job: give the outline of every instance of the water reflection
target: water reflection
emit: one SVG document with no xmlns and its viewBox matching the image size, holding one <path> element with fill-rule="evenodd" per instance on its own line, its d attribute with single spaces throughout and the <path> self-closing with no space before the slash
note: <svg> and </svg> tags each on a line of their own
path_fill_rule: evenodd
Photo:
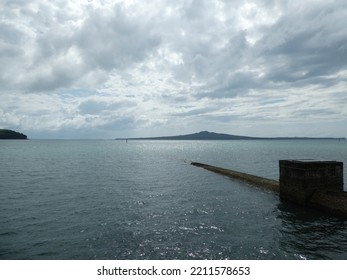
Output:
<svg viewBox="0 0 347 280">
<path fill-rule="evenodd" d="M 347 259 L 347 220 L 342 218 L 331 216 L 314 209 L 306 208 L 289 203 L 279 202 L 277 217 L 279 222 L 278 229 L 278 243 L 281 251 L 285 252 L 294 259 Z"/>
</svg>

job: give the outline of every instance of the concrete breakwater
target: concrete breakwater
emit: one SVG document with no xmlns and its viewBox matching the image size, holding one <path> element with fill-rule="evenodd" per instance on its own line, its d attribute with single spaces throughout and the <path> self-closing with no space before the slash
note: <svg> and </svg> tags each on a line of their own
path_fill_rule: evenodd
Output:
<svg viewBox="0 0 347 280">
<path fill-rule="evenodd" d="M 253 175 L 232 170 L 214 166 L 209 165 L 197 162 L 191 162 L 191 165 L 197 166 L 216 173 L 247 183 L 270 191 L 279 194 L 279 182 L 274 180 L 269 179 Z"/>
<path fill-rule="evenodd" d="M 317 163 L 297 161 L 280 161 L 280 181 L 273 180 L 245 173 L 206 164 L 197 162 L 191 162 L 191 165 L 203 168 L 212 172 L 220 174 L 274 193 L 280 195 L 281 200 L 295 203 L 307 207 L 311 207 L 319 209 L 329 213 L 347 218 L 347 192 L 343 192 L 343 187 L 342 170 L 342 163 L 330 162 L 320 162 Z M 336 176 L 338 176 L 338 188 L 331 188 L 330 184 L 327 188 L 321 186 L 313 187 L 311 179 L 325 182 L 324 178 L 329 181 L 333 175 L 332 181 L 336 181 Z M 322 168 L 328 163 L 326 172 L 322 172 L 317 166 Z M 286 168 L 289 162 L 291 168 L 289 172 Z M 316 172 L 312 172 L 312 166 L 315 168 Z M 293 177 L 288 180 L 288 174 Z M 334 167 L 333 171 L 330 166 Z"/>
</svg>

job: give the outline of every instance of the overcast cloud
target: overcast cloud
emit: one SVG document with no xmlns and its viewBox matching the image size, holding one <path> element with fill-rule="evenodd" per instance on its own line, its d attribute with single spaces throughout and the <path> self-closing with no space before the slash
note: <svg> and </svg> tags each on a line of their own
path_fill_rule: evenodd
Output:
<svg viewBox="0 0 347 280">
<path fill-rule="evenodd" d="M 18 130 L 33 138 L 105 138 L 170 135 L 191 133 L 203 130 L 251 136 L 324 136 L 347 137 L 347 2 L 343 0 L 329 1 L 298 0 L 286 1 L 267 0 L 247 1 L 215 1 L 200 0 L 154 1 L 62 0 L 48 1 L 0 0 L 0 127 Z"/>
</svg>

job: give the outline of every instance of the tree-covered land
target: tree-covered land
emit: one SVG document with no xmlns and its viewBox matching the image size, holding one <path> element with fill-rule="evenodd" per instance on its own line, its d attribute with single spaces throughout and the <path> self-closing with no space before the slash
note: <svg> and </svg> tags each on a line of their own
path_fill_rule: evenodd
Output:
<svg viewBox="0 0 347 280">
<path fill-rule="evenodd" d="M 27 137 L 26 135 L 12 130 L 6 129 L 0 129 L 0 139 L 23 139 L 23 140 L 27 139 Z"/>
</svg>

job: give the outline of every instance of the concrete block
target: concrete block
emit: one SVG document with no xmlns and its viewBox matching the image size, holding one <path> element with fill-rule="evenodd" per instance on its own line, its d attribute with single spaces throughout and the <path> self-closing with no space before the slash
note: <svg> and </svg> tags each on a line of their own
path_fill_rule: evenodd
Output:
<svg viewBox="0 0 347 280">
<path fill-rule="evenodd" d="M 279 182 L 280 186 L 280 195 L 281 199 L 292 201 L 304 205 L 306 205 L 311 196 L 317 191 L 326 191 L 343 192 L 343 162 L 329 161 L 309 160 L 306 159 L 302 160 L 279 160 L 280 174 L 280 178 Z"/>
</svg>

